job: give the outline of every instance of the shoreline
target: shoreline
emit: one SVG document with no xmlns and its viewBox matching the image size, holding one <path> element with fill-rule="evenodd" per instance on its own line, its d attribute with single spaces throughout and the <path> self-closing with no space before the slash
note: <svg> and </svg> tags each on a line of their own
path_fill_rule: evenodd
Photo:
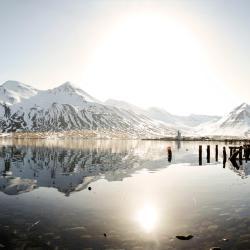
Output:
<svg viewBox="0 0 250 250">
<path fill-rule="evenodd" d="M 144 138 L 140 140 L 151 141 L 168 141 L 185 142 L 199 141 L 204 142 L 214 141 L 223 142 L 229 142 L 227 143 L 234 142 L 250 142 L 250 139 L 244 138 L 205 138 L 205 139 L 201 137 L 202 138 L 185 138 L 181 139 L 169 138 Z"/>
</svg>

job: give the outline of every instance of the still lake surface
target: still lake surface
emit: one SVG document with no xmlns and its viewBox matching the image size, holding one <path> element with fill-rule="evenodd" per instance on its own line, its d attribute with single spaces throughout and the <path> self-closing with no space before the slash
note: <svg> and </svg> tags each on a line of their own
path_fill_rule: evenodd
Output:
<svg viewBox="0 0 250 250">
<path fill-rule="evenodd" d="M 50 140 L 0 140 L 0 248 L 7 249 L 130 249 L 136 250 L 187 249 L 209 249 L 216 246 L 222 249 L 250 249 L 250 182 L 248 176 L 250 172 L 250 164 L 244 163 L 237 171 L 228 160 L 224 169 L 222 161 L 222 147 L 226 146 L 229 154 L 228 146 L 223 143 L 171 142 L 124 140 Z M 211 163 L 206 163 L 205 149 L 207 144 L 211 145 Z M 203 147 L 203 165 L 199 167 L 198 154 L 198 147 L 201 143 Z M 190 235 L 194 236 L 191 240 L 183 241 L 176 239 L 175 235 Z M 219 160 L 215 162 L 215 144 L 219 144 Z M 172 159 L 168 154 L 167 149 L 170 145 L 172 149 Z"/>
</svg>

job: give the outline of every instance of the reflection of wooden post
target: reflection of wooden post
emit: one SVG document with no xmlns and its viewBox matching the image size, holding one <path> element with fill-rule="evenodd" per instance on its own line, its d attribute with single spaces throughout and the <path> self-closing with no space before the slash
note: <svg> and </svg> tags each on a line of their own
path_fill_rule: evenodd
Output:
<svg viewBox="0 0 250 250">
<path fill-rule="evenodd" d="M 217 163 L 218 161 L 218 145 L 216 145 L 215 150 L 215 159 Z"/>
<path fill-rule="evenodd" d="M 4 162 L 4 173 L 11 171 L 10 170 L 11 163 L 9 159 L 6 159 Z"/>
<path fill-rule="evenodd" d="M 199 165 L 202 165 L 202 145 L 199 145 Z"/>
<path fill-rule="evenodd" d="M 210 163 L 210 145 L 207 145 L 207 163 Z"/>
<path fill-rule="evenodd" d="M 240 146 L 239 149 L 239 164 L 242 165 L 242 146 Z"/>
</svg>

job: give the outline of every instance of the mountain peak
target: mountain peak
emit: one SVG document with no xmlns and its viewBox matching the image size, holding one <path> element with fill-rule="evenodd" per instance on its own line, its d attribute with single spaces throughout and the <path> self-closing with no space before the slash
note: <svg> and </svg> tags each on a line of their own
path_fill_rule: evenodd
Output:
<svg viewBox="0 0 250 250">
<path fill-rule="evenodd" d="M 247 108 L 249 105 L 245 102 L 244 102 L 237 108 Z"/>
<path fill-rule="evenodd" d="M 8 80 L 1 85 L 7 87 L 9 86 L 12 85 L 19 86 L 17 85 L 22 85 L 24 84 L 18 81 L 12 80 Z"/>
<path fill-rule="evenodd" d="M 18 81 L 13 80 L 9 80 L 5 82 L 1 85 L 1 86 L 9 90 L 16 91 L 18 91 L 18 89 L 25 89 L 36 90 L 36 89 L 26 84 L 22 83 Z"/>
<path fill-rule="evenodd" d="M 76 87 L 72 82 L 68 81 L 67 81 L 59 86 L 63 87 L 61 86 L 68 87 L 76 88 Z"/>
<path fill-rule="evenodd" d="M 73 92 L 78 89 L 77 88 L 77 87 L 73 84 L 70 82 L 68 81 L 62 84 L 57 87 L 54 88 L 54 90 L 65 91 Z"/>
<path fill-rule="evenodd" d="M 28 99 L 33 96 L 37 94 L 39 91 L 32 87 L 23 83 L 16 81 L 10 80 L 8 81 L 7 81 L 1 85 L 0 86 L 0 103 L 5 103 L 9 105 L 12 105 L 20 102 L 25 99 Z"/>
<path fill-rule="evenodd" d="M 64 96 L 71 96 L 71 100 L 72 99 L 74 95 L 76 99 L 79 99 L 84 100 L 88 102 L 99 102 L 99 101 L 91 96 L 83 90 L 74 84 L 73 85 L 72 83 L 68 81 L 54 88 L 49 90 L 50 92 L 51 93 L 59 95 L 63 95 L 61 96 L 63 99 L 67 97 Z"/>
<path fill-rule="evenodd" d="M 250 107 L 247 103 L 243 102 L 242 104 L 235 108 L 232 112 L 234 113 L 237 112 L 235 113 L 241 112 L 245 110 L 246 110 L 250 109 Z"/>
</svg>

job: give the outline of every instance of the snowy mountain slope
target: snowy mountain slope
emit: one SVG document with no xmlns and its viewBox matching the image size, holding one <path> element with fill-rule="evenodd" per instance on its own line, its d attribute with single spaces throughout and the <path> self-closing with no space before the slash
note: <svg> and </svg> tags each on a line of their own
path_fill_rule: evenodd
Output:
<svg viewBox="0 0 250 250">
<path fill-rule="evenodd" d="M 246 126 L 244 125 L 250 126 L 250 106 L 248 105 L 249 104 L 243 103 L 241 105 L 237 107 L 227 115 L 224 117 L 219 121 L 220 125 L 220 127 L 224 128 L 229 127 L 237 127 Z"/>
<path fill-rule="evenodd" d="M 109 99 L 105 101 L 105 104 L 111 106 L 120 108 L 125 110 L 132 111 L 138 114 L 141 114 L 146 115 L 146 111 L 145 110 L 130 103 L 123 101 L 113 99 Z"/>
<path fill-rule="evenodd" d="M 117 107 L 136 112 L 136 113 L 141 114 L 155 120 L 161 121 L 169 126 L 174 126 L 181 129 L 187 129 L 190 127 L 199 126 L 197 125 L 211 121 L 216 121 L 220 118 L 219 116 L 215 116 L 201 115 L 192 114 L 188 116 L 182 116 L 174 115 L 168 112 L 164 109 L 159 108 L 155 107 L 151 107 L 147 109 L 143 109 L 124 101 L 120 101 L 112 99 L 108 99 L 105 103 L 106 104 Z"/>
<path fill-rule="evenodd" d="M 53 89 L 46 90 L 37 92 L 37 94 L 32 96 L 31 97 L 24 100 L 23 100 L 21 104 L 17 103 L 17 104 L 12 106 L 12 111 L 16 111 L 21 108 L 20 107 L 24 110 L 27 110 L 35 107 L 38 108 L 44 108 L 48 109 L 50 107 L 54 104 L 60 104 L 62 105 L 67 104 L 71 105 L 75 107 L 80 107 L 87 102 L 96 102 L 98 103 L 99 101 L 92 97 L 82 90 L 77 88 L 72 84 L 69 82 L 67 82 Z"/>
<path fill-rule="evenodd" d="M 197 127 L 197 132 L 204 135 L 214 135 L 235 136 L 249 136 L 250 134 L 250 105 L 246 104 L 247 103 L 243 103 L 237 107 L 228 114 L 224 116 L 216 122 L 212 122 L 205 124 L 202 126 Z"/>
<path fill-rule="evenodd" d="M 221 117 L 217 116 L 213 116 L 203 115 L 192 114 L 188 116 L 182 116 L 174 115 L 166 111 L 166 110 L 154 107 L 152 107 L 147 110 L 147 114 L 150 118 L 160 120 L 164 122 L 169 124 L 169 123 L 173 124 L 177 126 L 192 127 L 197 126 L 203 123 L 210 121 L 216 121 Z"/>
<path fill-rule="evenodd" d="M 91 96 L 87 93 L 70 82 L 65 82 L 65 83 L 53 89 L 46 91 L 45 91 L 47 95 L 50 94 L 51 94 L 57 97 L 56 103 L 57 102 L 58 104 L 61 100 L 61 102 L 65 104 L 65 103 L 69 104 L 73 100 L 77 102 L 78 101 L 82 102 L 80 101 L 94 102 L 99 103 L 100 101 Z M 73 99 L 72 97 L 76 98 L 76 100 Z M 62 101 L 60 98 L 63 98 L 63 102 Z"/>
<path fill-rule="evenodd" d="M 8 81 L 0 86 L 0 132 L 27 131 L 57 131 L 80 130 L 102 131 L 107 132 L 113 135 L 119 133 L 125 134 L 129 137 L 168 136 L 175 136 L 177 130 L 181 130 L 182 134 L 187 135 L 246 136 L 250 135 L 250 106 L 244 103 L 234 109 L 227 115 L 221 118 L 217 116 L 196 115 L 182 116 L 174 115 L 163 109 L 152 107 L 147 109 L 143 109 L 129 103 L 123 101 L 109 100 L 103 103 L 82 90 L 67 82 L 55 88 L 47 90 L 37 90 L 25 84 L 15 81 Z"/>
<path fill-rule="evenodd" d="M 39 91 L 25 84 L 15 81 L 6 81 L 4 84 L 0 85 L 0 103 L 5 103 L 8 105 L 19 103 L 24 100 L 29 98 L 37 94 Z"/>
<path fill-rule="evenodd" d="M 103 130 L 111 132 L 120 132 L 132 136 L 158 135 L 175 134 L 176 131 L 156 122 L 149 118 L 140 114 L 134 112 L 103 104 L 82 90 L 67 82 L 53 89 L 41 91 L 37 91 L 35 95 L 11 104 L 3 101 L 0 104 L 0 125 L 2 132 L 23 131 L 53 131 L 76 130 Z"/>
</svg>

